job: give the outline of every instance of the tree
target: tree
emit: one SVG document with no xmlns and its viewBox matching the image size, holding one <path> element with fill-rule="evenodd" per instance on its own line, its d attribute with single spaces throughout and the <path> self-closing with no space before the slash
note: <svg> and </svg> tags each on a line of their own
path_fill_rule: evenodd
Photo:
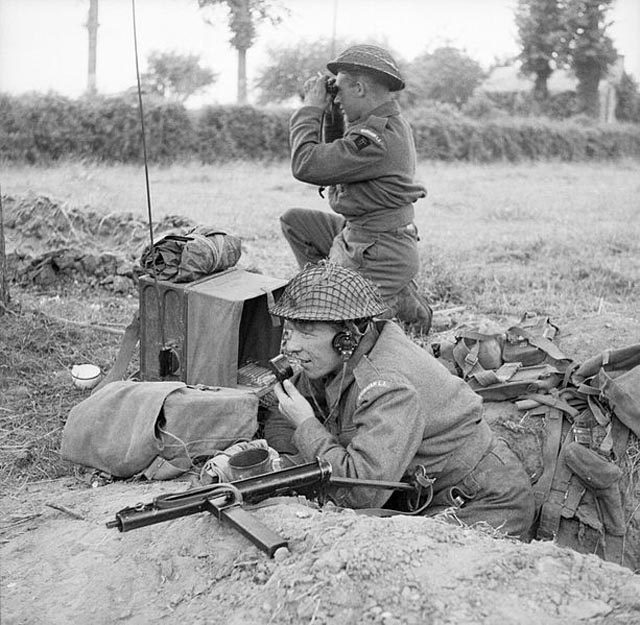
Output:
<svg viewBox="0 0 640 625">
<path fill-rule="evenodd" d="M 88 61 L 88 74 L 87 93 L 90 95 L 95 95 L 97 91 L 96 84 L 97 33 L 98 27 L 98 0 L 90 0 L 87 24 L 86 25 L 89 34 Z"/>
<path fill-rule="evenodd" d="M 547 82 L 559 60 L 559 53 L 565 33 L 561 18 L 561 9 L 559 0 L 519 0 L 515 17 L 521 48 L 518 58 L 521 63 L 521 72 L 526 75 L 535 75 L 534 98 L 539 101 L 545 101 L 548 97 Z"/>
<path fill-rule="evenodd" d="M 326 64 L 335 54 L 334 50 L 347 48 L 349 44 L 341 41 L 337 46 L 331 39 L 320 39 L 315 41 L 306 41 L 291 45 L 272 48 L 268 49 L 268 57 L 272 60 L 258 70 L 255 86 L 259 89 L 258 104 L 280 103 L 302 94 L 304 81 L 310 76 L 318 72 L 327 73 Z"/>
<path fill-rule="evenodd" d="M 149 71 L 140 78 L 144 82 L 145 88 L 164 97 L 171 98 L 183 103 L 190 97 L 215 82 L 217 75 L 211 69 L 200 66 L 200 56 L 193 54 L 180 54 L 176 52 L 164 52 L 152 51 L 148 57 Z"/>
<path fill-rule="evenodd" d="M 538 99 L 547 99 L 546 83 L 555 67 L 570 67 L 578 80 L 577 94 L 579 110 L 593 116 L 598 116 L 599 102 L 598 88 L 600 81 L 607 73 L 609 67 L 616 60 L 617 54 L 610 37 L 605 33 L 608 27 L 607 14 L 614 0 L 519 0 L 516 16 L 522 50 L 519 56 L 524 74 L 536 74 L 534 93 Z"/>
<path fill-rule="evenodd" d="M 640 94 L 637 81 L 630 75 L 624 72 L 620 82 L 616 89 L 617 97 L 617 103 L 615 113 L 616 119 L 627 122 L 640 123 Z"/>
<path fill-rule="evenodd" d="M 247 100 L 247 89 L 246 58 L 247 52 L 253 45 L 257 36 L 257 25 L 264 21 L 269 21 L 273 24 L 279 23 L 282 18 L 277 14 L 272 2 L 268 0 L 198 0 L 200 9 L 207 9 L 219 5 L 225 5 L 228 12 L 228 24 L 232 34 L 230 41 L 231 45 L 237 50 L 238 59 L 237 76 L 237 103 L 244 104 Z M 211 23 L 210 19 L 205 18 L 206 22 Z"/>
<path fill-rule="evenodd" d="M 607 20 L 607 14 L 614 0 L 566 0 L 564 12 L 564 22 L 566 34 L 565 49 L 569 64 L 578 80 L 577 94 L 580 111 L 597 118 L 599 110 L 599 84 L 601 79 L 605 77 L 610 67 L 617 58 L 617 52 L 610 37 L 605 33 L 610 24 Z"/>
<path fill-rule="evenodd" d="M 426 52 L 414 59 L 409 65 L 407 73 L 406 101 L 411 105 L 416 104 L 423 100 L 434 100 L 451 104 L 460 107 L 467 102 L 476 88 L 482 81 L 485 75 L 479 63 L 460 50 L 450 46 L 446 46 L 437 49 L 431 53 Z"/>
</svg>

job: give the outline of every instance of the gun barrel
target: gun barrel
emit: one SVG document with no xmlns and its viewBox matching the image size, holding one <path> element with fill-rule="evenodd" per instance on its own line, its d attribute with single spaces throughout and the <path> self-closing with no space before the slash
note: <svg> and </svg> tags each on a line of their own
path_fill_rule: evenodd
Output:
<svg viewBox="0 0 640 625">
<path fill-rule="evenodd" d="M 208 500 L 205 496 L 198 500 L 186 502 L 181 505 L 177 505 L 172 507 L 162 508 L 155 507 L 154 503 L 125 508 L 116 513 L 115 519 L 106 523 L 107 528 L 115 528 L 122 532 L 129 531 L 150 525 L 167 521 L 197 513 L 205 510 L 205 505 Z"/>
<path fill-rule="evenodd" d="M 415 486 L 407 482 L 399 482 L 361 479 L 357 478 L 335 477 L 329 477 L 329 485 L 337 487 L 366 487 L 387 490 L 397 490 L 409 492 L 415 492 Z"/>
</svg>

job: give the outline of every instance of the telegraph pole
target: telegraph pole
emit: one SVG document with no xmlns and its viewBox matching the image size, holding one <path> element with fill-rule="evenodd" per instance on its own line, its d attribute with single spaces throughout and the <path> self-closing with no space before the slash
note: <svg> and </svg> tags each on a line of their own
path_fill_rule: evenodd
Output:
<svg viewBox="0 0 640 625">
<path fill-rule="evenodd" d="M 89 33 L 88 75 L 87 92 L 90 96 L 97 94 L 96 81 L 97 36 L 98 22 L 98 0 L 90 0 L 88 18 L 86 26 Z"/>
</svg>

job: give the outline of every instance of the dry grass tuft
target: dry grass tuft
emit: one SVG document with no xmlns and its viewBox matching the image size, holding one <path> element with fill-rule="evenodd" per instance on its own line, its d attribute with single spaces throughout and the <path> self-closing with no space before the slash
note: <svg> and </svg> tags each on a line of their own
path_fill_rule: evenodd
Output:
<svg viewBox="0 0 640 625">
<path fill-rule="evenodd" d="M 120 340 L 117 335 L 54 321 L 43 314 L 14 308 L 2 316 L 0 327 L 0 392 L 2 399 L 0 406 L 0 486 L 4 492 L 25 482 L 51 479 L 70 474 L 71 465 L 60 458 L 59 451 L 62 430 L 70 409 L 88 395 L 88 391 L 77 390 L 72 384 L 69 369 L 76 363 L 91 362 L 108 369 L 116 355 Z"/>
</svg>

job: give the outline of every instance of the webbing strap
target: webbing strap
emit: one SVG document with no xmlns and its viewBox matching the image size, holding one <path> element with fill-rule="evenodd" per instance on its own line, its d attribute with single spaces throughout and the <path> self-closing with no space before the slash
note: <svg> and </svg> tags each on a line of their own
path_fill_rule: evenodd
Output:
<svg viewBox="0 0 640 625">
<path fill-rule="evenodd" d="M 556 408 L 550 407 L 546 410 L 545 419 L 545 438 L 542 457 L 543 463 L 543 470 L 542 474 L 533 487 L 534 494 L 537 508 L 541 508 L 548 496 L 550 491 L 556 467 L 562 432 L 563 413 Z"/>
<path fill-rule="evenodd" d="M 573 373 L 578 369 L 579 363 L 572 361 L 567 367 L 565 371 L 563 380 L 562 384 L 562 388 L 566 389 L 571 381 Z"/>
<path fill-rule="evenodd" d="M 508 330 L 508 333 L 526 339 L 530 344 L 544 352 L 556 360 L 568 360 L 568 359 L 553 342 L 546 338 L 541 336 L 537 336 L 518 326 L 514 326 Z"/>
<path fill-rule="evenodd" d="M 597 422 L 600 426 L 606 429 L 610 424 L 611 420 L 609 416 L 603 411 L 599 404 L 593 396 L 590 394 L 587 398 L 587 403 Z"/>
<path fill-rule="evenodd" d="M 529 394 L 524 396 L 523 399 L 533 400 L 539 403 L 559 410 L 565 412 L 573 418 L 577 417 L 579 413 L 577 409 L 573 407 L 566 401 L 557 395 L 545 394 L 538 394 Z"/>
<path fill-rule="evenodd" d="M 478 363 L 479 346 L 481 345 L 477 341 L 469 349 L 464 341 L 459 341 L 454 348 L 454 356 L 457 363 L 462 370 L 465 380 L 476 367 L 479 371 L 484 371 L 484 368 Z"/>
<path fill-rule="evenodd" d="M 562 507 L 561 515 L 566 518 L 571 518 L 575 516 L 578 507 L 586 491 L 586 488 L 580 479 L 573 475 L 572 475 L 569 482 L 565 498 Z"/>
<path fill-rule="evenodd" d="M 629 428 L 618 419 L 612 419 L 612 434 L 614 443 L 613 448 L 614 460 L 620 459 L 626 450 L 630 432 Z M 620 536 L 608 535 L 604 549 L 605 558 L 609 561 L 624 565 L 624 557 L 625 535 Z"/>
<path fill-rule="evenodd" d="M 139 311 L 136 311 L 131 321 L 125 330 L 118 354 L 111 369 L 99 384 L 93 389 L 92 394 L 110 382 L 123 380 L 126 374 L 127 369 L 132 359 L 139 340 L 140 328 L 140 322 Z"/>
<path fill-rule="evenodd" d="M 566 443 L 570 442 L 572 435 L 571 430 L 566 436 L 555 465 L 555 469 L 551 485 L 548 496 L 541 506 L 539 522 L 537 533 L 537 538 L 541 540 L 553 540 L 557 535 L 568 489 L 573 474 L 566 464 L 565 460 L 566 452 Z"/>
<path fill-rule="evenodd" d="M 577 388 L 577 392 L 585 396 L 594 395 L 600 395 L 600 389 L 592 386 L 586 381 L 580 384 Z"/>
</svg>

